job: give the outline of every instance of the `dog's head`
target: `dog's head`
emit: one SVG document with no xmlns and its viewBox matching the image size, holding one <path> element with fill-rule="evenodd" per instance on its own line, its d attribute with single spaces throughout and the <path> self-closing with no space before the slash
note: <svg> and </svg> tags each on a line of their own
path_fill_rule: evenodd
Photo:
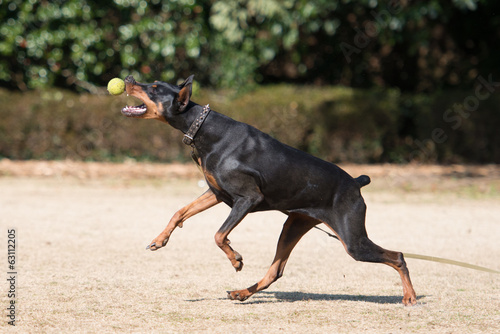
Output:
<svg viewBox="0 0 500 334">
<path fill-rule="evenodd" d="M 128 117 L 148 119 L 155 119 L 166 122 L 177 114 L 184 112 L 190 100 L 192 89 L 192 83 L 194 75 L 190 75 L 184 82 L 179 85 L 174 85 L 164 82 L 158 81 L 148 84 L 137 83 L 132 76 L 125 77 L 125 88 L 128 95 L 133 96 L 141 100 L 143 104 L 136 106 L 127 106 L 122 109 L 122 114 Z"/>
</svg>

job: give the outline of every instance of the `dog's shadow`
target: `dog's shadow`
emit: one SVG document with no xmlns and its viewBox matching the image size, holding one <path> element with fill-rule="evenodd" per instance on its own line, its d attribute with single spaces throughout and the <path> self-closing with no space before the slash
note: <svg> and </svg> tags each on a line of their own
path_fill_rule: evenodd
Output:
<svg viewBox="0 0 500 334">
<path fill-rule="evenodd" d="M 347 301 L 366 302 L 380 304 L 402 304 L 402 296 L 380 296 L 358 295 L 334 294 L 318 294 L 314 293 L 292 292 L 268 291 L 261 291 L 253 296 L 250 300 L 243 303 L 240 305 L 249 304 L 269 303 L 282 302 L 290 302 L 305 301 L 309 300 L 314 301 Z M 419 304 L 421 299 L 426 296 L 418 296 Z"/>
<path fill-rule="evenodd" d="M 234 303 L 237 305 L 249 305 L 253 304 L 276 303 L 282 302 L 289 303 L 304 301 L 347 301 L 364 302 L 380 304 L 387 304 L 402 305 L 402 296 L 397 295 L 393 296 L 380 296 L 358 295 L 334 294 L 322 294 L 298 292 L 265 291 L 260 291 L 247 301 Z M 418 304 L 419 305 L 427 304 L 423 300 L 426 296 L 424 295 L 417 296 Z M 186 301 L 193 302 L 206 301 L 205 297 L 200 299 L 192 299 Z M 217 298 L 220 300 L 229 300 L 226 298 Z"/>
</svg>

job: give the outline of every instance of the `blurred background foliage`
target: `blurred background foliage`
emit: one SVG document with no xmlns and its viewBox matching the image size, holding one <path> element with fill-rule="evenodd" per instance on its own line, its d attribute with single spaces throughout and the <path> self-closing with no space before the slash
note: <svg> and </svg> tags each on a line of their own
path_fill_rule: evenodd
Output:
<svg viewBox="0 0 500 334">
<path fill-rule="evenodd" d="M 0 156 L 19 159 L 66 158 L 102 160 L 119 159 L 129 154 L 152 160 L 182 159 L 184 153 L 162 133 L 161 138 L 151 139 L 147 130 L 133 130 L 128 124 L 138 126 L 135 120 L 119 120 L 104 114 L 109 108 L 120 109 L 106 97 L 97 95 L 111 78 L 132 74 L 139 81 L 175 81 L 194 73 L 201 89 L 193 99 L 202 103 L 209 101 L 223 112 L 250 123 L 292 145 L 332 161 L 377 162 L 401 162 L 415 160 L 438 162 L 500 162 L 500 138 L 494 125 L 499 123 L 498 90 L 481 103 L 459 124 L 444 119 L 446 110 L 474 95 L 480 76 L 500 82 L 500 14 L 500 2 L 493 0 L 358 0 L 116 0 L 107 2 L 87 0 L 0 0 L 0 86 L 7 90 L 1 96 Z M 121 124 L 96 142 L 93 128 L 103 123 Z M 433 130 L 442 128 L 448 138 L 442 143 L 433 139 Z M 134 135 L 117 136 L 122 126 Z M 133 143 L 123 144 L 133 136 L 140 136 Z M 151 127 L 151 121 L 137 127 Z M 153 140 L 153 146 L 139 143 Z M 167 146 L 170 153 L 160 152 Z"/>
<path fill-rule="evenodd" d="M 461 86 L 469 88 L 479 73 L 499 73 L 497 62 L 500 57 L 500 2 L 493 0 L 414 1 L 406 0 L 188 0 L 118 0 L 110 1 L 74 0 L 1 0 L 0 5 L 0 82 L 3 87 L 24 89 L 52 86 L 68 88 L 81 82 L 103 86 L 111 78 L 133 74 L 140 80 L 149 81 L 157 79 L 168 81 L 194 73 L 203 86 L 240 88 L 253 83 L 288 82 L 326 84 L 341 84 L 352 87 L 395 86 L 406 91 L 432 91 L 436 89 Z"/>
</svg>

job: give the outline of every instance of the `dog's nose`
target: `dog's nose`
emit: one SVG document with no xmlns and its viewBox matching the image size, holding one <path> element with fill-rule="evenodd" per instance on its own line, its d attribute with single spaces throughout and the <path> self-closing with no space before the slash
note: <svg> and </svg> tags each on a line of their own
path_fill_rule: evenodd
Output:
<svg viewBox="0 0 500 334">
<path fill-rule="evenodd" d="M 126 77 L 124 81 L 127 84 L 136 84 L 136 82 L 132 75 L 130 75 Z"/>
<path fill-rule="evenodd" d="M 127 93 L 128 94 L 132 94 L 133 91 L 137 84 L 135 80 L 132 75 L 130 75 L 126 77 L 124 81 L 125 83 L 125 89 Z"/>
</svg>

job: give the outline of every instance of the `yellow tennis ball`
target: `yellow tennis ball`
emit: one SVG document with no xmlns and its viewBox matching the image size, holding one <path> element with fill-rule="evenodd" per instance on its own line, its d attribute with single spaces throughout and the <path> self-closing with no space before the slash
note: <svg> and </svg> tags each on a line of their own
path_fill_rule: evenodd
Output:
<svg viewBox="0 0 500 334">
<path fill-rule="evenodd" d="M 125 90 L 125 84 L 123 80 L 119 78 L 113 78 L 108 82 L 107 89 L 111 95 L 118 95 L 122 94 Z"/>
</svg>

